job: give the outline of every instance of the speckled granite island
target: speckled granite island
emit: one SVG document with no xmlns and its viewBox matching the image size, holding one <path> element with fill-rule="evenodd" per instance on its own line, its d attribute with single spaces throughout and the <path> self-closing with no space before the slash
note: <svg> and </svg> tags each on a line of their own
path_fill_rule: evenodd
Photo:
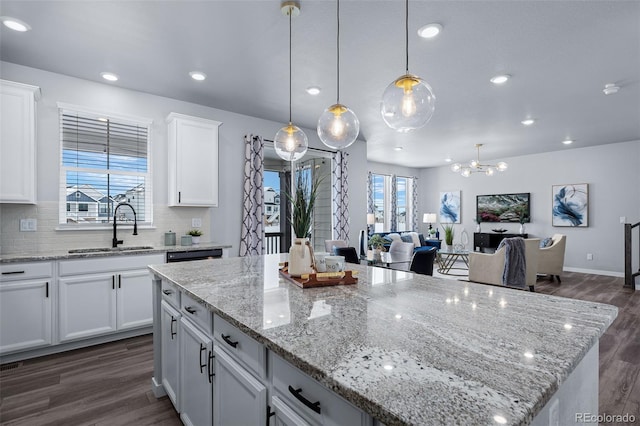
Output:
<svg viewBox="0 0 640 426">
<path fill-rule="evenodd" d="M 155 289 L 154 344 L 155 369 L 153 383 L 155 395 L 163 394 L 163 373 L 167 374 L 167 360 L 162 359 L 163 338 L 160 321 L 162 290 L 175 290 L 211 314 L 212 330 L 218 333 L 216 322 L 235 327 L 265 348 L 265 371 L 252 374 L 264 388 L 267 414 L 279 400 L 276 378 L 278 365 L 273 363 L 281 358 L 371 417 L 361 423 L 419 425 L 574 424 L 576 413 L 598 413 L 598 340 L 617 315 L 617 307 L 472 283 L 442 279 L 362 265 L 350 265 L 359 272 L 357 285 L 301 289 L 279 276 L 278 264 L 281 254 L 244 258 L 232 258 L 150 266 Z M 224 380 L 217 359 L 210 373 L 214 380 Z M 226 357 L 227 351 L 214 349 L 210 357 Z M 305 420 L 329 424 L 313 414 Z M 215 347 L 220 337 L 216 334 L 213 340 Z M 213 424 L 217 420 L 213 403 Z"/>
</svg>

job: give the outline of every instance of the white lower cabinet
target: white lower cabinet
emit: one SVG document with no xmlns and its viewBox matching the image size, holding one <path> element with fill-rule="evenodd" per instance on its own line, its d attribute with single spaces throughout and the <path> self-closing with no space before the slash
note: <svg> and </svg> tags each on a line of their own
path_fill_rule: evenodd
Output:
<svg viewBox="0 0 640 426">
<path fill-rule="evenodd" d="M 297 414 L 295 410 L 287 405 L 284 401 L 277 396 L 273 396 L 271 399 L 271 411 L 274 415 L 273 419 L 270 424 L 277 426 L 311 426 L 310 424 Z"/>
<path fill-rule="evenodd" d="M 269 351 L 269 364 L 272 374 L 272 387 L 273 391 L 271 403 L 274 404 L 274 398 L 278 398 L 275 405 L 280 405 L 280 417 L 277 424 L 290 424 L 292 420 L 299 417 L 309 424 L 314 425 L 332 426 L 345 425 L 354 425 L 368 426 L 372 424 L 372 420 L 370 416 L 315 380 L 273 353 Z M 286 410 L 287 406 L 291 411 Z"/>
<path fill-rule="evenodd" d="M 52 344 L 52 298 L 53 288 L 51 274 L 52 268 L 51 263 L 33 264 L 14 264 L 2 265 L 2 279 L 0 283 L 0 354 L 45 346 Z M 46 276 L 43 278 L 34 278 L 38 276 Z"/>
<path fill-rule="evenodd" d="M 60 343 L 126 330 L 150 326 L 153 322 L 152 287 L 147 265 L 164 263 L 164 257 L 160 255 L 140 255 L 68 260 L 59 262 L 58 296 L 59 336 Z"/>
<path fill-rule="evenodd" d="M 214 425 L 265 425 L 267 420 L 267 387 L 258 380 L 247 370 L 216 344 L 214 347 L 215 357 Z"/>
<path fill-rule="evenodd" d="M 161 346 L 162 368 L 162 384 L 166 393 L 179 414 L 180 411 L 178 396 L 179 382 L 178 378 L 180 345 L 179 347 L 180 323 L 181 314 L 163 299 L 161 305 Z"/>
<path fill-rule="evenodd" d="M 180 332 L 179 377 L 180 385 L 179 396 L 180 418 L 185 425 L 203 426 L 212 424 L 214 367 L 213 362 L 213 343 L 211 338 L 202 331 L 192 322 L 183 316 L 180 321 Z"/>
</svg>

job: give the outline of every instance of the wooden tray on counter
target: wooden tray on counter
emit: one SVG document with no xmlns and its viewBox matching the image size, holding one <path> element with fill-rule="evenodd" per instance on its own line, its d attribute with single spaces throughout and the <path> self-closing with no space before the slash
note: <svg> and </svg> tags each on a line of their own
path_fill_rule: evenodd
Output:
<svg viewBox="0 0 640 426">
<path fill-rule="evenodd" d="M 288 272 L 288 263 L 284 262 L 283 266 L 279 270 L 280 275 L 301 288 L 307 288 L 329 286 L 357 284 L 357 277 L 354 276 L 359 272 L 357 271 L 348 270 L 341 272 L 335 272 L 319 273 L 303 274 L 302 276 L 298 277 L 291 276 Z"/>
</svg>

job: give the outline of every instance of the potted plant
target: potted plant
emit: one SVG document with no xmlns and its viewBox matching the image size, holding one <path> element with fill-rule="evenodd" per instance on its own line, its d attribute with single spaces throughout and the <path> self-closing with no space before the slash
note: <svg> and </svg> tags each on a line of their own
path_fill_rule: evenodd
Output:
<svg viewBox="0 0 640 426">
<path fill-rule="evenodd" d="M 521 213 L 519 217 L 520 229 L 520 234 L 524 234 L 525 232 L 525 227 L 524 223 L 528 220 L 526 213 L 522 212 Z"/>
<path fill-rule="evenodd" d="M 482 217 L 479 215 L 478 214 L 474 220 L 477 225 L 476 228 L 476 232 L 479 233 L 481 232 L 481 225 Z"/>
<path fill-rule="evenodd" d="M 452 223 L 446 223 L 441 225 L 445 233 L 445 244 L 447 245 L 449 249 L 451 248 L 453 244 L 454 234 L 454 227 Z"/>
<path fill-rule="evenodd" d="M 384 245 L 386 241 L 379 234 L 375 234 L 370 237 L 368 241 L 368 246 L 370 250 L 370 255 L 368 252 L 367 258 L 373 260 L 380 260 L 380 253 L 385 250 Z"/>
<path fill-rule="evenodd" d="M 322 178 L 311 178 L 309 170 L 302 169 L 296 172 L 296 182 L 293 192 L 285 191 L 286 198 L 292 203 L 291 213 L 287 219 L 292 228 L 296 238 L 290 249 L 288 268 L 289 274 L 296 276 L 313 272 L 313 256 L 311 252 L 309 240 L 313 217 L 313 211 L 318 191 Z"/>
<path fill-rule="evenodd" d="M 199 244 L 200 242 L 200 238 L 203 232 L 198 229 L 192 229 L 186 233 L 192 237 L 192 243 L 195 244 Z"/>
</svg>

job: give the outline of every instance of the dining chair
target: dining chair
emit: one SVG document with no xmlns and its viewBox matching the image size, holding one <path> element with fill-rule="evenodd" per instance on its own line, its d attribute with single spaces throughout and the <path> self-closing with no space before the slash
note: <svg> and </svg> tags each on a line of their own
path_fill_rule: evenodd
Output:
<svg viewBox="0 0 640 426">
<path fill-rule="evenodd" d="M 345 262 L 348 263 L 360 264 L 360 260 L 355 247 L 335 247 L 334 251 L 336 255 L 345 257 Z"/>
<path fill-rule="evenodd" d="M 420 250 L 415 252 L 411 261 L 410 270 L 419 274 L 429 275 L 432 276 L 433 274 L 433 267 L 437 251 L 437 247 L 433 247 L 428 250 Z"/>
</svg>

